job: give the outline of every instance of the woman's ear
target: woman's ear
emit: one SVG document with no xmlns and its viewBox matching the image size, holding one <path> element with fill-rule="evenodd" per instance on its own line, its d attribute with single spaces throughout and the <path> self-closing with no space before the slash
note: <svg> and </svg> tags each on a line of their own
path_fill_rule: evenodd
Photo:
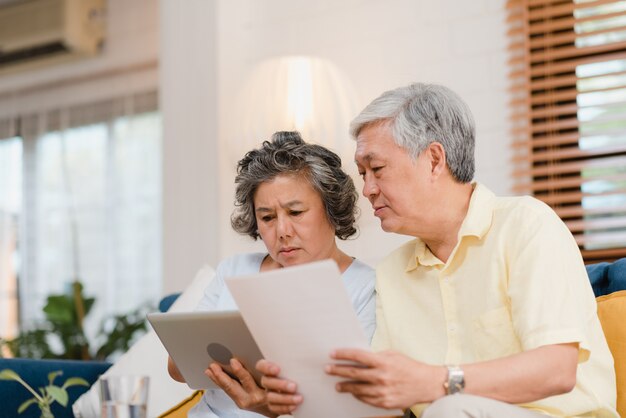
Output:
<svg viewBox="0 0 626 418">
<path fill-rule="evenodd" d="M 442 144 L 438 142 L 434 142 L 428 145 L 428 149 L 430 157 L 431 171 L 434 177 L 438 177 L 447 171 L 446 156 L 445 151 Z"/>
</svg>

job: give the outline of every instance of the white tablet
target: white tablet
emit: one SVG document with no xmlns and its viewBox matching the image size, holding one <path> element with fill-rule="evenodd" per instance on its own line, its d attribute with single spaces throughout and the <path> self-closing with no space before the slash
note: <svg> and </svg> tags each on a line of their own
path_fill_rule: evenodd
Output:
<svg viewBox="0 0 626 418">
<path fill-rule="evenodd" d="M 203 373 L 213 361 L 220 364 L 224 370 L 234 378 L 229 363 L 232 357 L 236 358 L 248 369 L 259 385 L 261 374 L 255 370 L 255 363 L 263 357 L 254 339 L 250 333 L 240 313 L 236 311 L 224 311 L 220 312 L 188 312 L 166 313 L 150 313 L 147 317 L 167 351 L 174 361 L 190 388 L 197 389 L 217 388 L 213 381 Z"/>
</svg>

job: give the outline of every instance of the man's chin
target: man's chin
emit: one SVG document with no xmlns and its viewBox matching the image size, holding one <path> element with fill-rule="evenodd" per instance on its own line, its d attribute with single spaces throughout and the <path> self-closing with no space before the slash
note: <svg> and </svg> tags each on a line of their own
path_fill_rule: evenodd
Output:
<svg viewBox="0 0 626 418">
<path fill-rule="evenodd" d="M 386 232 L 393 233 L 397 232 L 395 227 L 394 227 L 393 223 L 388 220 L 380 219 L 380 221 L 381 229 Z"/>
</svg>

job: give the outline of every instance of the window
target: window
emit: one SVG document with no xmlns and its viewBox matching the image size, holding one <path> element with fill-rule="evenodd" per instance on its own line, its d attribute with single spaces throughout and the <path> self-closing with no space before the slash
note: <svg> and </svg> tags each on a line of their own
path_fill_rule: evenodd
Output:
<svg viewBox="0 0 626 418">
<path fill-rule="evenodd" d="M 85 325 L 88 336 L 94 338 L 104 317 L 116 313 L 125 313 L 148 301 L 155 305 L 161 292 L 161 131 L 156 94 L 148 93 L 89 105 L 21 117 L 18 122 L 20 138 L 0 142 L 0 187 L 9 183 L 9 190 L 15 189 L 17 204 L 0 202 L 0 209 L 8 208 L 21 226 L 16 236 L 0 237 L 2 245 L 11 248 L 11 238 L 19 243 L 19 265 L 7 266 L 9 280 L 1 277 L 4 294 L 13 296 L 10 277 L 17 276 L 19 288 L 19 325 L 26 329 L 42 317 L 42 309 L 49 294 L 67 292 L 73 279 L 83 281 L 85 294 L 97 299 Z M 23 173 L 21 185 L 15 174 L 6 174 L 2 156 L 10 154 L 12 173 Z M 5 336 L 12 324 L 4 325 L 0 335 Z M 2 302 L 2 316 L 12 308 Z"/>
<path fill-rule="evenodd" d="M 18 249 L 19 215 L 21 211 L 21 203 L 22 145 L 21 138 L 15 137 L 0 139 L 0 199 L 0 335 L 9 338 L 14 337 L 17 333 L 17 273 L 19 269 Z M 4 134 L 8 137 L 11 134 Z"/>
<path fill-rule="evenodd" d="M 507 6 L 509 11 L 512 97 L 513 140 L 516 192 L 531 193 L 554 208 L 573 234 L 586 261 L 613 260 L 626 255 L 626 2 L 611 0 L 509 0 Z"/>
</svg>

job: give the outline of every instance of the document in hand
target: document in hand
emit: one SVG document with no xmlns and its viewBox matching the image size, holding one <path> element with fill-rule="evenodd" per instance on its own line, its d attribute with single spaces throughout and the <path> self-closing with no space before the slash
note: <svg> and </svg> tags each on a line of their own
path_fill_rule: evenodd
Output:
<svg viewBox="0 0 626 418">
<path fill-rule="evenodd" d="M 355 313 L 336 264 L 331 260 L 318 262 L 251 275 L 228 278 L 226 283 L 237 304 L 248 327 L 265 358 L 280 364 L 281 375 L 298 383 L 298 393 L 303 395 L 304 401 L 294 414 L 298 418 L 341 417 L 349 418 L 397 415 L 402 415 L 401 410 L 391 411 L 370 406 L 345 393 L 339 393 L 334 389 L 338 378 L 326 375 L 323 368 L 332 361 L 328 354 L 335 348 L 352 348 L 369 349 L 369 345 Z"/>
</svg>

